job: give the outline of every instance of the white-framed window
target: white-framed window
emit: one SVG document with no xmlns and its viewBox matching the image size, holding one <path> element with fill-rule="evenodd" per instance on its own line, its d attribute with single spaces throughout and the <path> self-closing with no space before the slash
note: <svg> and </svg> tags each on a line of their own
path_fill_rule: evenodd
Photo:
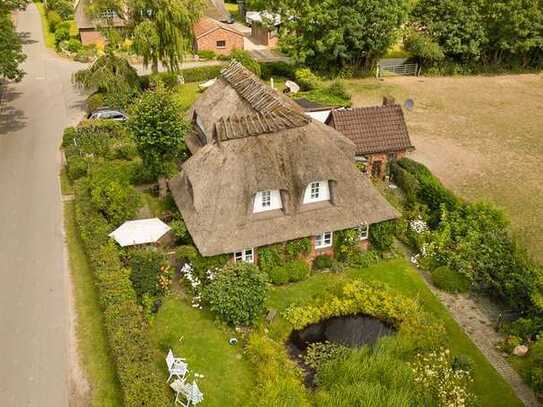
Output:
<svg viewBox="0 0 543 407">
<path fill-rule="evenodd" d="M 327 181 L 315 181 L 308 184 L 305 190 L 304 197 L 304 204 L 307 203 L 326 201 L 330 199 L 329 182 Z"/>
<path fill-rule="evenodd" d="M 315 248 L 318 249 L 330 247 L 332 246 L 332 239 L 333 233 L 331 232 L 325 232 L 321 234 L 316 236 L 315 237 Z"/>
<path fill-rule="evenodd" d="M 226 48 L 226 41 L 222 40 L 218 40 L 220 41 L 216 41 L 216 47 L 220 49 Z"/>
<path fill-rule="evenodd" d="M 369 226 L 367 223 L 363 223 L 358 227 L 358 231 L 359 239 L 362 240 L 367 240 L 369 236 Z"/>
<path fill-rule="evenodd" d="M 100 11 L 99 18 L 104 19 L 112 19 L 117 17 L 117 15 L 116 11 L 112 10 L 105 10 L 101 12 Z"/>
<path fill-rule="evenodd" d="M 282 204 L 281 195 L 279 190 L 269 190 L 265 191 L 261 191 L 256 193 L 254 201 L 254 205 L 253 212 L 255 213 L 273 210 L 282 208 Z"/>
<path fill-rule="evenodd" d="M 254 263 L 254 250 L 253 248 L 249 248 L 234 253 L 234 261 L 237 262 L 241 262 Z"/>
</svg>

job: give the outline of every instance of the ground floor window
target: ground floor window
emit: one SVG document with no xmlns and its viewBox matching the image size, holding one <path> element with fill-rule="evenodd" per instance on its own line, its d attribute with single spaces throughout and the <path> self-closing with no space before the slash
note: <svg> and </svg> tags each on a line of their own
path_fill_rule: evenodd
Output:
<svg viewBox="0 0 543 407">
<path fill-rule="evenodd" d="M 366 223 L 362 224 L 358 227 L 359 240 L 367 240 L 369 236 L 369 225 Z"/>
<path fill-rule="evenodd" d="M 234 258 L 235 262 L 241 262 L 254 263 L 254 252 L 253 248 L 248 248 L 250 249 L 246 249 L 234 253 Z"/>
<path fill-rule="evenodd" d="M 221 41 L 217 41 L 216 44 L 217 48 L 225 48 L 226 46 L 226 41 L 222 40 Z"/>
<path fill-rule="evenodd" d="M 316 236 L 315 237 L 315 248 L 318 249 L 330 247 L 332 246 L 332 232 L 325 232 L 321 234 Z"/>
</svg>

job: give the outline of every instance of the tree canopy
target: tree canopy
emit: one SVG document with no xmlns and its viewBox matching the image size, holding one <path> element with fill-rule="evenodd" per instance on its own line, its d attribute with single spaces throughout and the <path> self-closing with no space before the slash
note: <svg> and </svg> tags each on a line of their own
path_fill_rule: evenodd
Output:
<svg viewBox="0 0 543 407">
<path fill-rule="evenodd" d="M 23 70 L 19 67 L 26 57 L 22 51 L 22 45 L 20 37 L 16 33 L 14 25 L 11 20 L 10 13 L 14 10 L 24 8 L 28 2 L 27 0 L 0 0 L 0 78 L 6 78 L 11 80 L 20 81 L 24 75 Z"/>
</svg>

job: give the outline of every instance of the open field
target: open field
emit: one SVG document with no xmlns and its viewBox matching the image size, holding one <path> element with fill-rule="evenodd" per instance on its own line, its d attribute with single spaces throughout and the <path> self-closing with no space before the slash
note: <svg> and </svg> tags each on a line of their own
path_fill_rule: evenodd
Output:
<svg viewBox="0 0 543 407">
<path fill-rule="evenodd" d="M 383 95 L 392 95 L 402 104 L 408 96 L 416 102 L 413 112 L 406 112 L 406 118 L 412 139 L 417 149 L 411 156 L 427 165 L 449 187 L 467 199 L 486 199 L 505 209 L 512 219 L 513 229 L 537 260 L 543 261 L 543 143 L 543 75 L 528 74 L 524 75 L 457 77 L 396 77 L 378 81 L 374 79 L 348 81 L 349 90 L 353 93 L 353 106 L 380 104 Z"/>
</svg>

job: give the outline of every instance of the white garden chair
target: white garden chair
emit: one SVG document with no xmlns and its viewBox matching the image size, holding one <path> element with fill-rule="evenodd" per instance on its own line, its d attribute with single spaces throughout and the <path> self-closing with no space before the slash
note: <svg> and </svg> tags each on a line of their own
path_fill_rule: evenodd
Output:
<svg viewBox="0 0 543 407">
<path fill-rule="evenodd" d="M 173 353 L 171 349 L 170 349 L 167 355 L 166 360 L 167 365 L 169 373 L 169 377 L 167 381 L 168 383 L 174 375 L 176 377 L 182 382 L 184 382 L 186 375 L 188 371 L 188 366 L 184 358 L 176 358 Z"/>
<path fill-rule="evenodd" d="M 198 386 L 194 380 L 191 384 L 184 384 L 180 389 L 180 393 L 185 397 L 186 401 L 184 404 L 178 397 L 179 393 L 176 396 L 176 403 L 180 404 L 184 407 L 189 407 L 189 406 L 198 404 L 203 401 L 204 397 Z"/>
</svg>

